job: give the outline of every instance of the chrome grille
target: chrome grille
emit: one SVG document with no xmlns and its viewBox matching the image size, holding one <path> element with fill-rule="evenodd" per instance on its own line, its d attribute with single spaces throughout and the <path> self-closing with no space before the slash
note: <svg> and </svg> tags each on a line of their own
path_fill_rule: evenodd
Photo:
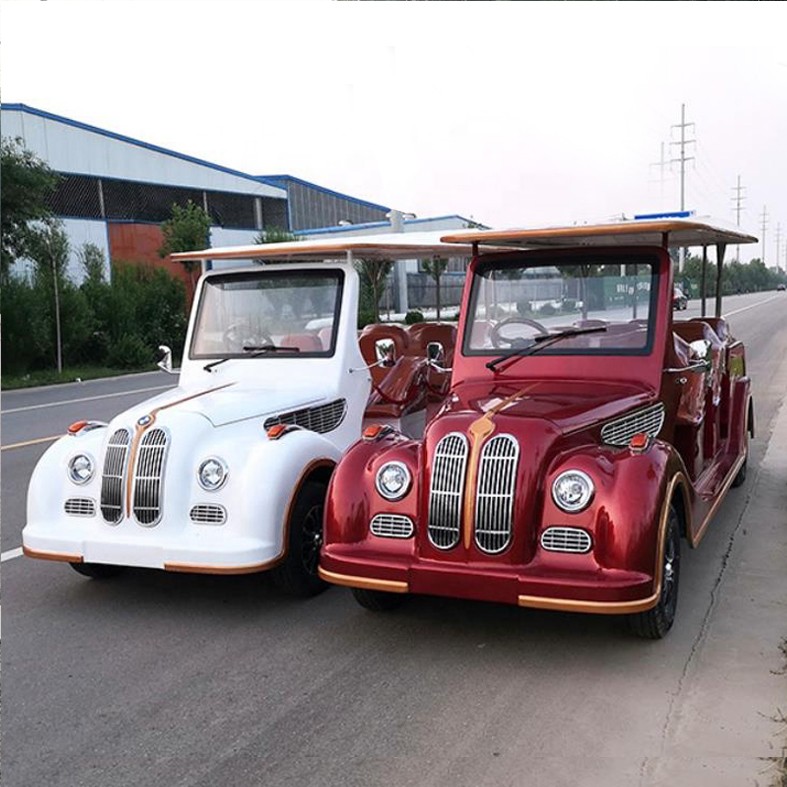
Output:
<svg viewBox="0 0 787 787">
<path fill-rule="evenodd" d="M 402 515 L 388 514 L 378 514 L 370 521 L 370 531 L 376 536 L 394 538 L 410 538 L 414 532 L 414 526 L 412 520 L 408 517 Z"/>
<path fill-rule="evenodd" d="M 264 430 L 278 424 L 290 424 L 299 426 L 305 429 L 319 433 L 326 433 L 334 430 L 343 422 L 346 412 L 347 404 L 345 399 L 339 399 L 327 404 L 294 411 L 269 418 L 264 423 Z"/>
<path fill-rule="evenodd" d="M 199 504 L 192 507 L 190 511 L 190 519 L 194 522 L 200 524 L 222 525 L 227 521 L 227 511 L 223 506 L 211 504 Z"/>
<path fill-rule="evenodd" d="M 601 428 L 601 437 L 604 443 L 611 445 L 622 446 L 628 445 L 632 436 L 639 433 L 646 433 L 652 438 L 656 437 L 662 428 L 665 416 L 664 405 L 659 403 L 611 422 Z"/>
<path fill-rule="evenodd" d="M 141 525 L 150 526 L 155 524 L 161 519 L 161 502 L 162 480 L 168 443 L 167 433 L 162 428 L 155 428 L 146 432 L 143 436 L 140 443 L 135 471 L 133 501 L 132 505 L 134 516 Z"/>
<path fill-rule="evenodd" d="M 439 549 L 450 549 L 459 543 L 468 448 L 467 438 L 461 433 L 450 433 L 442 438 L 438 443 L 435 450 L 430 486 L 428 525 L 427 531 L 430 542 Z"/>
<path fill-rule="evenodd" d="M 119 429 L 112 435 L 107 445 L 103 469 L 100 503 L 103 519 L 110 524 L 116 524 L 122 519 L 123 505 L 123 482 L 125 474 L 131 435 L 127 429 Z"/>
<path fill-rule="evenodd" d="M 542 534 L 540 540 L 542 548 L 548 551 L 572 553 L 588 553 L 593 545 L 590 534 L 583 529 L 572 527 L 555 526 L 547 528 Z"/>
<path fill-rule="evenodd" d="M 95 516 L 96 512 L 96 508 L 95 501 L 90 498 L 70 498 L 65 501 L 64 508 L 66 514 L 73 516 L 90 517 Z"/>
<path fill-rule="evenodd" d="M 519 448 L 518 442 L 512 435 L 499 435 L 489 440 L 483 447 L 479 462 L 475 520 L 475 543 L 482 551 L 492 554 L 502 552 L 510 543 L 512 531 L 513 504 Z"/>
</svg>

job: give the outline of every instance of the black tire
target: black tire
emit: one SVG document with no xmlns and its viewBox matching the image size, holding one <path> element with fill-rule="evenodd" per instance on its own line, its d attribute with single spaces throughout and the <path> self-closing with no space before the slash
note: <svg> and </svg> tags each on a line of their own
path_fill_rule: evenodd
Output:
<svg viewBox="0 0 787 787">
<path fill-rule="evenodd" d="M 680 523 L 676 509 L 670 504 L 662 561 L 662 579 L 660 596 L 656 606 L 644 612 L 628 617 L 629 629 L 637 636 L 650 639 L 662 639 L 672 627 L 676 615 L 680 569 Z"/>
<path fill-rule="evenodd" d="M 287 555 L 284 562 L 272 570 L 271 575 L 277 586 L 288 594 L 299 597 L 311 597 L 323 591 L 329 586 L 318 575 L 319 554 L 322 543 L 324 506 L 326 491 L 326 487 L 318 482 L 310 481 L 305 483 L 299 492 L 288 523 L 288 543 Z"/>
<path fill-rule="evenodd" d="M 103 580 L 112 578 L 120 574 L 125 570 L 124 566 L 109 564 L 71 562 L 69 565 L 79 574 L 88 577 L 92 579 Z"/>
<path fill-rule="evenodd" d="M 391 611 L 401 606 L 405 600 L 407 594 L 371 590 L 358 588 L 352 588 L 352 592 L 355 599 L 358 604 L 368 610 L 375 612 L 384 612 Z"/>
<path fill-rule="evenodd" d="M 739 469 L 737 474 L 732 482 L 731 486 L 735 488 L 743 485 L 746 479 L 747 471 L 748 455 Z"/>
</svg>

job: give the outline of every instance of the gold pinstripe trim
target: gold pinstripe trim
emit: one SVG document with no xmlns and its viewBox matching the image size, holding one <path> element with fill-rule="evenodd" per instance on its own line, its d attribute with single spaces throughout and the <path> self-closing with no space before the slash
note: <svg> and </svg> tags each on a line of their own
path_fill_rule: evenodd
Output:
<svg viewBox="0 0 787 787">
<path fill-rule="evenodd" d="M 318 573 L 321 579 L 334 584 L 350 587 L 372 590 L 376 590 L 397 593 L 405 593 L 409 592 L 409 586 L 407 582 L 377 579 L 341 574 L 329 571 L 319 566 Z"/>
<path fill-rule="evenodd" d="M 226 383 L 226 384 L 202 391 L 163 405 L 154 409 L 148 414 L 150 421 L 143 426 L 136 424 L 134 437 L 131 444 L 127 466 L 126 485 L 126 500 L 125 513 L 126 517 L 130 517 L 134 467 L 140 441 L 145 431 L 155 424 L 157 413 L 191 400 L 228 387 L 235 383 Z"/>
</svg>

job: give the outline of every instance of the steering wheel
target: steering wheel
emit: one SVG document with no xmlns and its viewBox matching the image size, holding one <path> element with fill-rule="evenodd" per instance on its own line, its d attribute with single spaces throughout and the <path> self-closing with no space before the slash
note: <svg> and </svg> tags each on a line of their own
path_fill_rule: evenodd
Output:
<svg viewBox="0 0 787 787">
<path fill-rule="evenodd" d="M 222 337 L 224 345 L 229 352 L 239 352 L 243 351 L 244 346 L 260 346 L 268 344 L 273 345 L 274 343 L 272 338 L 266 331 L 253 331 L 248 320 L 239 320 L 229 325 L 224 331 Z"/>
<path fill-rule="evenodd" d="M 500 334 L 502 329 L 509 325 L 516 324 L 526 325 L 532 327 L 541 335 L 548 335 L 548 330 L 540 323 L 534 320 L 516 315 L 514 315 L 499 321 L 491 330 L 489 337 L 492 344 L 495 348 L 513 347 L 518 346 L 527 338 L 526 336 L 508 338 Z"/>
</svg>

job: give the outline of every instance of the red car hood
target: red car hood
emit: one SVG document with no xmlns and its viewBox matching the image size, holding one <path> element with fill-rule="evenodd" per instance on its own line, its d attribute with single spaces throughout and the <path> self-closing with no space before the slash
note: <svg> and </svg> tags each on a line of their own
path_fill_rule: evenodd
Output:
<svg viewBox="0 0 787 787">
<path fill-rule="evenodd" d="M 490 388 L 488 383 L 473 383 L 457 386 L 447 405 L 447 412 L 455 415 L 466 414 L 476 418 L 493 409 L 497 409 L 501 416 L 539 419 L 551 422 L 562 433 L 572 432 L 612 418 L 637 407 L 646 405 L 654 402 L 657 392 L 641 387 L 616 382 L 594 381 L 529 380 L 508 382 Z"/>
</svg>

